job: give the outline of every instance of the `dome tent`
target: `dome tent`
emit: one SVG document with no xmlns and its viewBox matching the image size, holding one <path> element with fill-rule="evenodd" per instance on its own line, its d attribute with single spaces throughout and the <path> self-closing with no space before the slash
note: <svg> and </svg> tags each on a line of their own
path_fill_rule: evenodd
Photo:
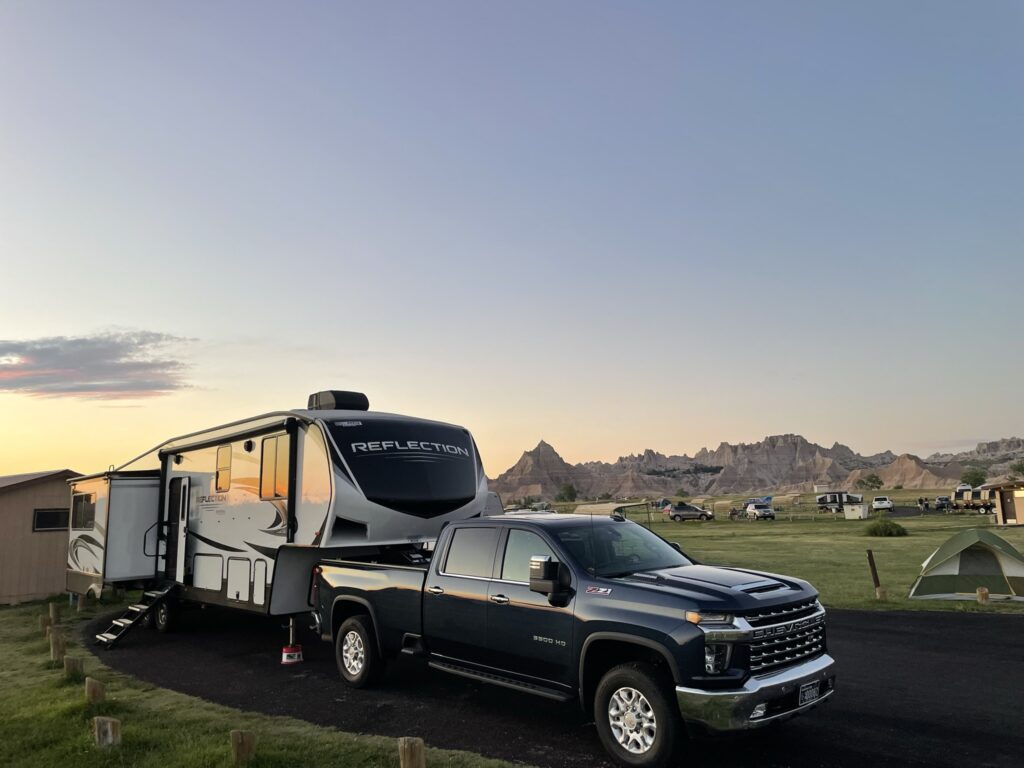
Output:
<svg viewBox="0 0 1024 768">
<path fill-rule="evenodd" d="M 1024 601 L 1024 557 L 1010 544 L 990 531 L 975 528 L 960 532 L 946 541 L 923 563 L 921 574 L 911 590 L 909 597 L 919 599 L 975 599 L 978 587 L 987 587 L 992 598 Z"/>
</svg>

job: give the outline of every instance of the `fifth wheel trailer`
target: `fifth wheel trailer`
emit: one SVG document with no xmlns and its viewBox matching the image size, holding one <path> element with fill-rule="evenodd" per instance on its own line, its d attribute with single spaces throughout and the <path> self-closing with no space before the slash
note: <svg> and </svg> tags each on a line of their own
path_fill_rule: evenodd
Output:
<svg viewBox="0 0 1024 768">
<path fill-rule="evenodd" d="M 67 579 L 69 592 L 98 594 L 105 584 L 142 587 L 147 597 L 117 625 L 125 630 L 156 607 L 158 626 L 169 619 L 169 604 L 178 600 L 220 605 L 271 615 L 291 615 L 308 612 L 312 567 L 324 557 L 372 556 L 397 545 L 429 548 L 446 522 L 502 512 L 496 496 L 490 492 L 474 440 L 466 428 L 435 421 L 372 411 L 362 393 L 329 391 L 311 395 L 308 408 L 269 413 L 170 439 L 116 470 L 73 480 Z M 119 637 L 117 631 L 99 637 L 109 645 Z"/>
</svg>

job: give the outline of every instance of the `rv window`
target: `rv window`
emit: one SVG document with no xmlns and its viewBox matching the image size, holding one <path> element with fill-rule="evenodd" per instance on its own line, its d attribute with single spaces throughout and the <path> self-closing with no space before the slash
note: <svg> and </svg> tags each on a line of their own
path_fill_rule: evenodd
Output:
<svg viewBox="0 0 1024 768">
<path fill-rule="evenodd" d="M 57 508 L 55 509 L 35 509 L 33 512 L 33 531 L 68 530 L 69 509 L 65 508 Z"/>
<path fill-rule="evenodd" d="M 230 445 L 217 447 L 217 464 L 215 488 L 216 492 L 225 492 L 230 489 L 231 481 L 231 465 L 232 449 Z"/>
<path fill-rule="evenodd" d="M 262 443 L 260 495 L 261 499 L 287 498 L 288 494 L 289 439 L 286 434 L 273 437 L 265 438 Z"/>
<path fill-rule="evenodd" d="M 490 578 L 491 576 L 498 536 L 498 528 L 467 527 L 456 530 L 446 558 L 444 573 L 448 574 Z"/>
<path fill-rule="evenodd" d="M 95 494 L 75 494 L 73 497 L 72 510 L 72 528 L 78 530 L 90 530 L 94 528 L 95 516 Z"/>
</svg>

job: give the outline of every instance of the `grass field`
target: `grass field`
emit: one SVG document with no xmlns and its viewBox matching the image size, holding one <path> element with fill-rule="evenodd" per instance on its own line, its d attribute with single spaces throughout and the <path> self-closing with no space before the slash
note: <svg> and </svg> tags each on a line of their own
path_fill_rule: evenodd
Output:
<svg viewBox="0 0 1024 768">
<path fill-rule="evenodd" d="M 50 663 L 48 645 L 42 638 L 37 622 L 46 605 L 39 603 L 0 610 L 0 762 L 0 766 L 31 768 L 113 766 L 165 768 L 232 765 L 228 731 L 239 728 L 255 731 L 258 741 L 253 768 L 320 766 L 390 768 L 398 766 L 396 740 L 377 737 L 357 736 L 287 718 L 244 713 L 142 683 L 109 670 L 82 649 L 70 644 L 69 653 L 85 657 L 86 674 L 106 682 L 107 702 L 90 708 L 85 702 L 82 681 L 64 682 L 63 672 Z M 456 768 L 511 768 L 510 764 L 461 752 L 428 750 L 428 764 Z M 91 718 L 97 714 L 122 719 L 122 747 L 101 751 L 92 744 Z M 71 614 L 67 635 L 74 640 L 75 625 L 90 614 Z"/>
<path fill-rule="evenodd" d="M 987 525 L 990 518 L 982 516 L 936 515 L 896 519 L 911 535 L 898 538 L 866 537 L 863 532 L 868 521 L 849 521 L 826 515 L 813 520 L 740 521 L 718 520 L 707 522 L 655 522 L 652 529 L 669 540 L 678 542 L 684 550 L 702 562 L 750 568 L 794 576 L 808 580 L 818 588 L 826 606 L 851 608 L 1016 612 L 1024 615 L 1024 603 L 993 602 L 986 606 L 964 601 L 908 600 L 907 594 L 920 572 L 921 563 L 944 541 L 962 529 Z M 889 599 L 882 604 L 875 599 L 866 557 L 868 548 L 873 550 L 882 585 L 888 590 Z M 995 531 L 1024 553 L 1024 527 Z"/>
</svg>

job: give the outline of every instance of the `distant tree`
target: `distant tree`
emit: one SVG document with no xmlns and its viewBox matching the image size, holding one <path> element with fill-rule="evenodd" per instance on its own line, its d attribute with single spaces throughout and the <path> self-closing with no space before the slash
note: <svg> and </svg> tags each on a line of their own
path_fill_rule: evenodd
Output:
<svg viewBox="0 0 1024 768">
<path fill-rule="evenodd" d="M 685 488 L 679 488 L 676 493 L 680 500 L 685 500 L 688 494 L 688 490 Z"/>
<path fill-rule="evenodd" d="M 555 500 L 559 502 L 572 502 L 576 500 L 578 491 L 572 483 L 565 483 L 560 488 Z"/>
<path fill-rule="evenodd" d="M 987 479 L 987 474 L 984 469 L 976 467 L 971 467 L 964 470 L 960 478 L 961 482 L 976 487 L 982 485 Z"/>
<path fill-rule="evenodd" d="M 1011 475 L 1015 477 L 1024 477 L 1024 460 L 1019 460 L 1019 461 L 1012 463 L 1009 468 Z"/>
<path fill-rule="evenodd" d="M 893 486 L 893 490 L 903 490 L 904 486 L 902 484 L 898 484 L 898 485 Z"/>
<path fill-rule="evenodd" d="M 611 500 L 612 498 L 612 494 L 608 492 L 605 492 L 600 494 L 597 498 L 602 501 Z"/>
<path fill-rule="evenodd" d="M 857 481 L 856 485 L 857 489 L 872 491 L 880 489 L 883 485 L 883 481 L 877 473 L 872 473 Z"/>
</svg>

